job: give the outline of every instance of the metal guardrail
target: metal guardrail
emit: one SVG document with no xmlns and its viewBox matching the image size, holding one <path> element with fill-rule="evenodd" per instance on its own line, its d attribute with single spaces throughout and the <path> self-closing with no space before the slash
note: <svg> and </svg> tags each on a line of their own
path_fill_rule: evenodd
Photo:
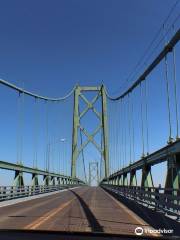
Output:
<svg viewBox="0 0 180 240">
<path fill-rule="evenodd" d="M 74 187 L 78 186 L 74 184 L 72 185 L 54 185 L 46 186 L 42 185 L 36 186 L 25 186 L 21 187 L 13 186 L 0 186 L 0 201 L 10 200 L 13 199 L 25 197 L 41 194 L 51 192 L 65 189 L 73 187 Z"/>
<path fill-rule="evenodd" d="M 180 189 L 170 189 L 151 187 L 126 186 L 120 186 L 107 184 L 103 184 L 100 186 L 123 197 L 125 197 L 138 203 L 155 210 L 159 210 L 165 214 L 169 215 L 176 216 L 179 221 L 180 219 Z"/>
</svg>

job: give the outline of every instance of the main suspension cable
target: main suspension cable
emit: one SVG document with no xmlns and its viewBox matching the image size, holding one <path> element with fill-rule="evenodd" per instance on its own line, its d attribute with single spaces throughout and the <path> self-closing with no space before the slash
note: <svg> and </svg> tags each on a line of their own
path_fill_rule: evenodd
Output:
<svg viewBox="0 0 180 240">
<path fill-rule="evenodd" d="M 43 100 L 56 102 L 59 101 L 63 101 L 70 97 L 73 93 L 76 87 L 75 85 L 72 90 L 66 95 L 63 97 L 56 98 L 52 98 L 44 96 L 39 95 L 32 92 L 26 90 L 22 88 L 18 87 L 15 85 L 5 80 L 1 79 L 0 80 L 0 84 L 2 84 L 20 93 L 24 93 L 22 94 L 26 95 L 39 99 Z"/>
<path fill-rule="evenodd" d="M 146 69 L 138 78 L 128 89 L 119 96 L 117 97 L 111 97 L 106 90 L 106 93 L 107 97 L 112 100 L 115 101 L 125 97 L 126 96 L 136 88 L 142 82 L 146 79 L 146 78 L 153 70 L 165 57 L 168 53 L 172 51 L 173 47 L 179 42 L 180 38 L 180 29 L 177 30 L 177 31 L 171 39 L 164 47 L 163 49 L 153 61 L 149 65 Z"/>
</svg>

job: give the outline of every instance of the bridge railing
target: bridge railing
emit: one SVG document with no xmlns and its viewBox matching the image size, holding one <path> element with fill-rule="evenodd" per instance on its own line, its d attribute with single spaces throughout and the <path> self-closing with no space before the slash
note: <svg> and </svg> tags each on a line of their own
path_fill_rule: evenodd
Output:
<svg viewBox="0 0 180 240">
<path fill-rule="evenodd" d="M 179 220 L 180 216 L 180 189 L 171 189 L 163 188 L 149 187 L 129 186 L 121 186 L 106 184 L 102 184 L 101 186 L 105 189 L 118 195 L 127 198 L 136 202 L 137 203 L 150 208 L 154 210 L 159 210 L 166 214 L 176 216 Z"/>
<path fill-rule="evenodd" d="M 16 186 L 0 186 L 0 201 L 9 200 L 17 198 L 26 197 L 41 194 L 50 192 L 57 191 L 73 187 L 79 186 L 80 185 L 73 184 L 74 185 L 70 184 L 66 185 L 52 185 L 48 186 L 44 185 L 32 186 L 24 186 L 20 187 Z"/>
</svg>

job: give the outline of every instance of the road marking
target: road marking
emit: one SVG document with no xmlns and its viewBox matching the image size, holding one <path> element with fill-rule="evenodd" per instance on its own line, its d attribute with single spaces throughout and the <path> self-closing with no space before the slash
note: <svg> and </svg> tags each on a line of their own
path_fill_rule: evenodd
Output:
<svg viewBox="0 0 180 240">
<path fill-rule="evenodd" d="M 73 198 L 67 202 L 66 201 L 63 205 L 62 203 L 58 208 L 53 209 L 50 211 L 46 213 L 42 216 L 31 223 L 25 226 L 24 229 L 33 230 L 37 229 L 37 228 L 48 220 L 53 217 L 58 213 L 64 209 L 66 207 L 70 205 L 73 201 L 77 199 L 77 197 L 75 197 Z M 80 195 L 84 195 L 88 190 L 84 192 Z"/>
<path fill-rule="evenodd" d="M 127 207 L 112 196 L 102 188 L 101 188 L 105 193 L 105 194 L 111 198 L 115 203 L 116 201 L 116 203 L 119 207 L 125 211 L 136 221 L 140 224 L 142 225 L 146 225 L 151 229 L 155 229 L 148 224 L 142 219 L 131 210 L 127 208 Z M 162 236 L 159 234 L 153 233 L 150 235 L 155 236 Z"/>
<path fill-rule="evenodd" d="M 52 210 L 48 212 L 39 218 L 37 219 L 33 222 L 24 227 L 24 229 L 32 230 L 36 229 L 41 225 L 51 218 L 55 216 L 55 215 L 61 211 L 66 207 L 70 205 L 72 202 L 73 201 L 77 198 L 75 196 L 74 198 L 65 203 L 60 205 L 59 207 Z"/>
</svg>

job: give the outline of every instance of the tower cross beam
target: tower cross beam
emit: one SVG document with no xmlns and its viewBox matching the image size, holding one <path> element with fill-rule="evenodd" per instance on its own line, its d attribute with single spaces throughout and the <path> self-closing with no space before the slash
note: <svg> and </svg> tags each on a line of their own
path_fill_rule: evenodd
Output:
<svg viewBox="0 0 180 240">
<path fill-rule="evenodd" d="M 108 141 L 107 118 L 106 93 L 105 88 L 102 84 L 102 86 L 94 87 L 86 87 L 76 86 L 76 88 L 74 92 L 74 100 L 73 123 L 73 133 L 72 154 L 71 175 L 75 177 L 76 175 L 76 163 L 80 153 L 81 153 L 88 144 L 90 141 L 97 148 L 101 155 L 105 163 L 105 176 L 107 177 L 109 174 L 109 162 Z M 98 119 L 99 119 L 100 123 L 92 134 L 89 134 L 86 129 L 82 127 L 80 122 L 82 118 L 89 110 L 92 110 L 93 114 L 95 114 Z M 84 133 L 83 134 L 87 137 L 87 141 L 83 143 L 81 140 L 81 144 L 79 147 L 78 140 L 79 142 L 78 135 L 79 131 Z M 101 147 L 94 139 L 95 136 L 100 130 L 102 130 L 102 134 L 101 136 L 102 140 L 101 143 Z M 85 93 L 89 91 L 97 93 L 94 98 L 90 101 L 85 97 Z M 85 108 L 82 112 L 79 112 L 79 100 L 80 98 L 85 102 L 87 106 Z M 97 108 L 93 106 L 97 101 L 99 99 L 101 100 L 100 107 L 101 111 L 97 111 Z"/>
</svg>

